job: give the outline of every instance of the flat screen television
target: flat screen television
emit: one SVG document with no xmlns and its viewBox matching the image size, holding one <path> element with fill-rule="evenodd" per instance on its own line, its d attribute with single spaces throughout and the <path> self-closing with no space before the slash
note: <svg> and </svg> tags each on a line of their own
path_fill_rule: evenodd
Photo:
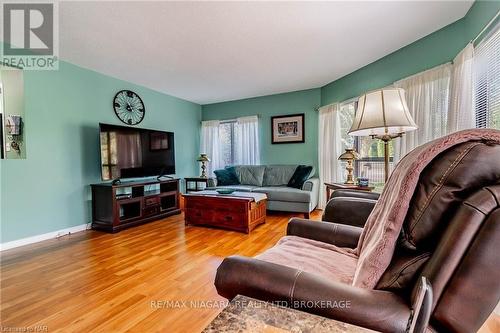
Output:
<svg viewBox="0 0 500 333">
<path fill-rule="evenodd" d="M 99 124 L 100 136 L 101 175 L 103 180 L 117 180 L 127 178 L 131 178 L 157 176 L 175 174 L 175 166 L 174 133 L 162 131 L 105 124 Z"/>
</svg>

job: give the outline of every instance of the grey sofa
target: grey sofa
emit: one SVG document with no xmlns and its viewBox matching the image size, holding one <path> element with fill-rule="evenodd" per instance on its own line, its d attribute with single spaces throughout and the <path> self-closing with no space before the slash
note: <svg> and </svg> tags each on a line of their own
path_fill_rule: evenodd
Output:
<svg viewBox="0 0 500 333">
<path fill-rule="evenodd" d="M 307 219 L 310 213 L 316 208 L 318 202 L 319 186 L 319 179 L 314 177 L 315 172 L 314 167 L 309 179 L 303 185 L 301 189 L 294 188 L 286 186 L 294 173 L 298 165 L 240 165 L 234 167 L 241 185 L 217 186 L 215 179 L 209 182 L 209 188 L 230 188 L 244 192 L 251 192 L 264 193 L 268 196 L 267 207 L 268 210 L 279 211 L 303 213 Z"/>
</svg>

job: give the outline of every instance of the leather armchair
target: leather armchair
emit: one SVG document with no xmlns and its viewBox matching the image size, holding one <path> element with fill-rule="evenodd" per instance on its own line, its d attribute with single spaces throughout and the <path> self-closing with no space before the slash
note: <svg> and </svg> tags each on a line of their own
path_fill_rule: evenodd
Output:
<svg viewBox="0 0 500 333">
<path fill-rule="evenodd" d="M 362 289 L 318 273 L 314 270 L 298 269 L 290 265 L 284 265 L 258 259 L 235 256 L 226 258 L 218 268 L 215 283 L 219 294 L 229 299 L 240 294 L 267 301 L 278 301 L 283 304 L 323 316 L 383 332 L 405 332 L 411 317 L 419 281 L 425 276 L 432 286 L 432 302 L 429 329 L 435 332 L 449 332 L 468 333 L 477 331 L 500 300 L 500 257 L 497 250 L 500 238 L 500 145 L 480 141 L 463 143 L 447 150 L 427 166 L 421 174 L 410 204 L 391 262 L 373 290 Z M 362 228 L 343 224 L 292 219 L 287 228 L 287 234 L 319 245 L 323 249 L 333 245 L 346 248 L 355 248 Z M 322 306 L 327 302 L 342 302 L 350 304 L 347 308 Z M 300 256 L 300 251 L 293 253 L 284 251 L 287 256 Z"/>
<path fill-rule="evenodd" d="M 343 189 L 333 191 L 329 201 L 327 203 L 322 216 L 322 221 L 332 222 L 341 224 L 345 224 L 354 226 L 363 227 L 367 219 L 374 207 L 380 195 L 377 193 Z"/>
</svg>

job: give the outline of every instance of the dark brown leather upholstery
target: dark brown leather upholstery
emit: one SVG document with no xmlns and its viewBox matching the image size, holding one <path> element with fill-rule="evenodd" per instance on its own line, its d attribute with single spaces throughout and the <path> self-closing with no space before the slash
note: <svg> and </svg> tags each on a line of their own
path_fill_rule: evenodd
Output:
<svg viewBox="0 0 500 333">
<path fill-rule="evenodd" d="M 435 309 L 431 323 L 441 331 L 450 332 L 476 332 L 487 318 L 500 300 L 500 256 L 498 252 L 498 247 L 500 243 L 500 185 L 485 187 L 463 202 L 453 221 L 460 222 L 455 226 L 448 228 L 433 257 L 423 270 L 422 275 L 427 275 L 432 282 L 435 293 Z"/>
<path fill-rule="evenodd" d="M 352 197 L 334 197 L 329 200 L 324 210 L 324 213 L 321 219 L 324 221 L 361 227 L 365 225 L 367 219 L 374 207 L 377 201 L 376 200 Z"/>
<path fill-rule="evenodd" d="M 225 259 L 218 269 L 215 282 L 218 292 L 221 296 L 231 299 L 240 294 L 270 302 L 274 301 L 280 304 L 359 325 L 386 332 L 404 332 L 411 311 L 404 300 L 391 292 L 358 288 L 335 281 L 330 281 L 315 275 L 292 268 L 271 263 L 260 260 L 238 256 L 232 256 Z"/>
<path fill-rule="evenodd" d="M 420 176 L 420 181 L 414 193 L 406 219 L 403 225 L 403 231 L 396 249 L 398 256 L 394 257 L 392 263 L 379 282 L 378 288 L 388 290 L 408 292 L 407 287 L 414 284 L 426 261 L 435 250 L 437 245 L 442 239 L 444 231 L 450 228 L 464 229 L 459 223 L 469 223 L 460 218 L 452 218 L 464 199 L 486 186 L 497 183 L 500 178 L 500 145 L 492 145 L 487 142 L 468 142 L 456 146 L 443 153 L 428 166 Z M 431 278 L 430 283 L 436 288 Z M 433 290 L 436 297 L 437 292 Z"/>
<path fill-rule="evenodd" d="M 250 258 L 234 257 L 226 258 L 217 271 L 216 286 L 220 294 L 229 298 L 242 294 L 265 300 L 289 301 L 291 306 L 295 306 L 292 301 L 308 301 L 349 300 L 352 305 L 348 311 L 321 307 L 296 307 L 331 318 L 386 332 L 404 332 L 409 318 L 417 281 L 422 275 L 428 279 L 433 289 L 433 310 L 430 323 L 432 329 L 438 332 L 451 332 L 468 333 L 477 331 L 500 299 L 500 256 L 497 251 L 500 241 L 500 145 L 494 145 L 487 142 L 468 142 L 454 147 L 440 154 L 421 174 L 391 263 L 374 290 L 364 290 L 290 268 Z M 350 226 L 300 220 L 292 220 L 287 233 L 336 245 L 354 248 L 361 229 Z"/>
<path fill-rule="evenodd" d="M 348 189 L 340 189 L 333 191 L 330 197 L 330 199 L 338 197 L 342 197 L 361 198 L 365 199 L 378 200 L 380 196 L 380 194 L 379 193 L 364 191 Z"/>
<path fill-rule="evenodd" d="M 359 238 L 363 229 L 358 227 L 347 225 L 325 222 L 313 222 L 310 220 L 304 219 L 292 218 L 288 224 L 287 229 L 287 235 L 292 235 L 315 240 L 335 245 L 339 247 L 345 247 L 354 248 L 357 246 Z"/>
<path fill-rule="evenodd" d="M 380 195 L 377 193 L 363 191 L 344 189 L 334 190 L 326 205 L 322 217 L 322 221 L 351 225 L 359 227 L 363 227 L 367 219 Z"/>
<path fill-rule="evenodd" d="M 410 206 L 404 226 L 404 235 L 405 245 L 409 248 L 423 247 L 433 249 L 447 227 L 455 211 L 463 200 L 483 187 L 496 183 L 500 175 L 500 145 L 493 146 L 483 142 L 468 142 L 456 146 L 443 153 L 432 163 L 423 172 Z"/>
</svg>

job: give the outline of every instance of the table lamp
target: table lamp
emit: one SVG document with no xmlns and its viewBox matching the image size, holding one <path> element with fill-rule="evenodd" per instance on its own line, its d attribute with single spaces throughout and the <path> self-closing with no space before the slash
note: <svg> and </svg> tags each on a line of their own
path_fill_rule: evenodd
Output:
<svg viewBox="0 0 500 333">
<path fill-rule="evenodd" d="M 348 134 L 355 136 L 368 136 L 382 140 L 384 144 L 385 181 L 387 181 L 389 173 L 389 159 L 388 144 L 394 138 L 402 136 L 403 133 L 415 130 L 418 128 L 411 116 L 405 98 L 405 91 L 400 88 L 385 88 L 379 90 L 371 91 L 366 93 L 359 98 L 354 121 L 352 126 Z"/>
<path fill-rule="evenodd" d="M 206 167 L 205 163 L 210 162 L 210 160 L 207 155 L 208 154 L 201 153 L 199 157 L 197 159 L 198 162 L 201 162 L 201 178 L 207 178 L 206 171 Z"/>
<path fill-rule="evenodd" d="M 355 184 L 353 177 L 353 161 L 357 159 L 359 159 L 359 154 L 352 148 L 346 148 L 344 153 L 340 155 L 338 159 L 346 162 L 347 178 L 344 184 L 348 184 L 351 185 Z"/>
</svg>

